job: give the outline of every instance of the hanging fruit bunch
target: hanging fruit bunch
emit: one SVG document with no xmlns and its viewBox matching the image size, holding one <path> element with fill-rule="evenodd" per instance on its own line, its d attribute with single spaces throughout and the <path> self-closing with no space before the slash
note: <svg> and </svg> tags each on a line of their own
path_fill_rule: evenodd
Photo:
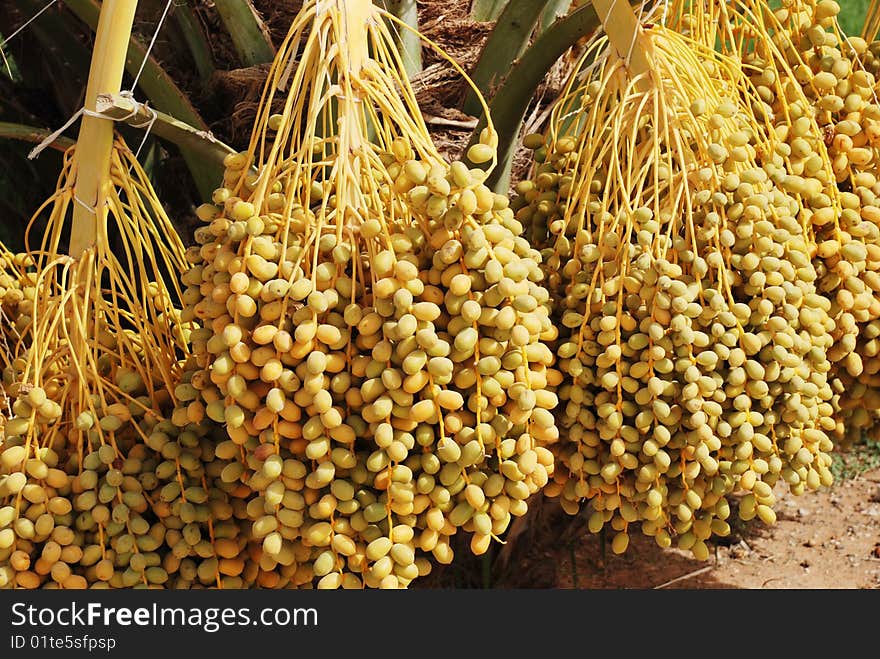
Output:
<svg viewBox="0 0 880 659">
<path fill-rule="evenodd" d="M 590 531 L 612 527 L 614 552 L 624 552 L 634 523 L 664 547 L 674 542 L 699 558 L 708 558 L 707 538 L 729 533 L 730 495 L 740 491 L 739 518 L 775 521 L 773 485 L 783 477 L 797 493 L 831 483 L 828 431 L 833 429 L 828 351 L 833 343 L 829 300 L 821 295 L 801 198 L 777 183 L 786 174 L 787 160 L 776 150 L 777 138 L 755 119 L 749 102 L 753 94 L 736 61 L 666 27 L 650 13 L 640 23 L 626 4 L 596 2 L 607 32 L 591 45 L 554 113 L 547 134 L 526 139 L 535 150 L 535 176 L 519 185 L 515 216 L 529 225 L 542 253 L 560 336 L 555 346 L 564 380 L 558 389 L 563 440 L 557 446 L 559 465 L 546 493 L 560 496 L 563 507 L 573 514 L 584 501 L 591 503 Z"/>
<path fill-rule="evenodd" d="M 205 323 L 193 336 L 193 348 L 201 370 L 191 378 L 209 418 L 225 425 L 228 439 L 216 446 L 216 454 L 229 462 L 219 477 L 251 524 L 247 557 L 259 564 L 258 582 L 283 586 L 402 588 L 431 568 L 426 555 L 446 564 L 452 560 L 451 536 L 461 529 L 471 534 L 471 550 L 481 555 L 527 507 L 526 500 L 546 483 L 554 467 L 548 444 L 556 440 L 553 354 L 543 341 L 554 337 L 538 254 L 523 237 L 506 199 L 484 186 L 485 171 L 442 161 L 427 132 L 385 19 L 390 17 L 366 0 L 346 1 L 305 2 L 273 64 L 248 151 L 228 157 L 224 184 L 198 213 L 206 225 L 195 233 L 200 246 L 189 250 L 185 316 Z M 487 163 L 496 157 L 492 127 L 467 154 L 472 163 Z"/>
<path fill-rule="evenodd" d="M 16 329 L 18 337 L 3 376 L 6 390 L 14 400 L 0 449 L 0 582 L 25 588 L 48 587 L 81 588 L 91 585 L 161 584 L 167 579 L 157 550 L 166 530 L 156 525 L 148 490 L 156 457 L 143 442 L 173 405 L 189 332 L 175 308 L 182 296 L 175 282 L 185 266 L 183 247 L 137 160 L 121 141 L 114 142 L 112 122 L 86 115 L 77 146 L 67 153 L 56 191 L 34 216 L 48 215 L 46 231 L 39 247 L 32 246 L 18 265 L 33 266 L 22 282 Z M 119 91 L 135 2 L 111 0 L 103 6 L 86 104 L 93 109 L 97 93 Z M 64 236 L 70 234 L 68 253 L 63 252 Z"/>
<path fill-rule="evenodd" d="M 715 38 L 729 54 L 740 59 L 761 99 L 752 105 L 756 115 L 770 121 L 781 144 L 776 147 L 788 164 L 786 175 L 777 182 L 802 201 L 802 216 L 815 247 L 814 258 L 819 292 L 830 300 L 829 314 L 835 322 L 834 344 L 827 353 L 833 367 L 828 379 L 834 390 L 835 436 L 842 441 L 854 441 L 875 427 L 880 400 L 880 344 L 880 208 L 877 146 L 880 135 L 880 104 L 877 99 L 872 53 L 862 38 L 843 35 L 837 22 L 840 6 L 832 0 L 790 2 L 777 9 L 759 0 L 713 6 L 707 20 L 683 22 L 682 29 L 705 32 L 704 38 Z"/>
</svg>

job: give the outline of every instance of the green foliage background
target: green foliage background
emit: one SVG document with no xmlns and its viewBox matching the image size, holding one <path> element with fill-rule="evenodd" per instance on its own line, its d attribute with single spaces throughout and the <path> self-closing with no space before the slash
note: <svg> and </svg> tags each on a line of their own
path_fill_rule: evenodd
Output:
<svg viewBox="0 0 880 659">
<path fill-rule="evenodd" d="M 856 35 L 860 33 L 869 4 L 871 0 L 838 0 L 841 7 L 841 12 L 839 21 L 845 33 L 849 35 Z"/>
</svg>

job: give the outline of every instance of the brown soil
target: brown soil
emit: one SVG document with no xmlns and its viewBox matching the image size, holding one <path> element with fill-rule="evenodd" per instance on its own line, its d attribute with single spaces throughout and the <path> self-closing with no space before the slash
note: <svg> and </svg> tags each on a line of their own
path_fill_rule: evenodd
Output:
<svg viewBox="0 0 880 659">
<path fill-rule="evenodd" d="M 687 552 L 675 549 L 662 550 L 649 538 L 633 534 L 628 552 L 622 556 L 613 555 L 609 546 L 603 558 L 599 537 L 584 533 L 583 525 L 569 521 L 577 529 L 571 538 L 559 533 L 567 542 L 533 550 L 507 572 L 513 585 L 528 587 L 517 575 L 538 575 L 541 587 L 600 589 L 638 588 L 645 589 L 664 587 L 690 589 L 770 588 L 777 589 L 880 588 L 880 470 L 874 470 L 825 490 L 796 497 L 778 488 L 777 525 L 769 528 L 753 521 L 745 528 L 735 529 L 733 536 L 715 547 L 715 556 L 706 562 L 697 561 Z M 564 545 L 571 543 L 575 551 Z"/>
</svg>

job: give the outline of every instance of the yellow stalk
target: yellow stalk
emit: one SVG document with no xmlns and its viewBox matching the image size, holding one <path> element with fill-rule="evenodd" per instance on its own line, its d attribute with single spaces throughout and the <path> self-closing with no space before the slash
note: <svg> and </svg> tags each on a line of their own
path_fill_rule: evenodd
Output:
<svg viewBox="0 0 880 659">
<path fill-rule="evenodd" d="M 76 175 L 74 193 L 79 203 L 74 204 L 73 218 L 69 254 L 76 258 L 97 241 L 99 223 L 106 221 L 106 210 L 102 202 L 107 196 L 110 184 L 110 164 L 113 145 L 114 122 L 107 120 L 84 115 L 82 121 L 74 158 Z M 116 94 L 120 92 L 129 41 L 138 0 L 104 0 L 101 10 L 87 88 L 84 107 L 89 111 L 95 111 L 98 95 L 104 93 Z"/>
<path fill-rule="evenodd" d="M 862 38 L 869 42 L 874 40 L 880 31 L 880 1 L 876 0 L 872 0 L 867 10 L 864 25 L 862 32 Z"/>
<path fill-rule="evenodd" d="M 593 5 L 608 36 L 609 41 L 617 54 L 626 64 L 632 79 L 645 75 L 645 83 L 653 68 L 649 42 L 644 36 L 644 31 L 629 2 L 624 0 L 593 0 Z"/>
<path fill-rule="evenodd" d="M 335 0 L 338 10 L 342 13 L 344 30 L 339 39 L 340 47 L 349 63 L 349 73 L 355 77 L 359 76 L 365 62 L 369 58 L 368 33 L 368 24 L 375 10 L 371 0 Z"/>
<path fill-rule="evenodd" d="M 369 56 L 368 31 L 368 22 L 375 9 L 371 0 L 335 0 L 336 10 L 340 12 L 342 17 L 342 31 L 339 37 L 339 45 L 343 58 L 347 61 L 348 69 L 343 81 L 339 101 L 339 121 L 347 123 L 348 130 L 340 130 L 340 138 L 349 142 L 341 145 L 343 154 L 348 149 L 358 158 L 364 143 L 364 137 L 361 132 L 359 105 L 362 97 L 361 91 L 353 88 L 351 82 L 359 80 L 365 63 Z M 352 210 L 356 210 L 357 200 L 354 188 L 359 172 L 352 171 L 349 180 L 341 179 L 348 189 L 338 190 L 340 196 L 345 199 Z M 344 219 L 339 224 L 341 230 L 344 223 Z"/>
</svg>

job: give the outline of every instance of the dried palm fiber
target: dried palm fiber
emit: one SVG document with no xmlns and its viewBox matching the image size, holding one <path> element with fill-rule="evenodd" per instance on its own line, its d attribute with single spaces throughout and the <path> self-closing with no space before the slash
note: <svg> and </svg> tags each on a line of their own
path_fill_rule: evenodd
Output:
<svg viewBox="0 0 880 659">
<path fill-rule="evenodd" d="M 149 550 L 152 513 L 139 475 L 151 453 L 142 440 L 173 403 L 188 331 L 175 307 L 181 296 L 176 280 L 185 265 L 184 249 L 144 173 L 127 147 L 113 137 L 113 123 L 85 114 L 77 146 L 66 154 L 56 191 L 34 215 L 34 220 L 47 214 L 47 229 L 38 247 L 27 246 L 36 271 L 29 279 L 34 292 L 25 339 L 17 344 L 8 391 L 15 398 L 0 455 L 0 583 L 26 588 L 45 587 L 82 588 L 104 579 L 93 571 L 101 560 L 101 574 L 121 585 L 145 584 L 162 578 L 154 569 L 160 556 Z M 111 0 L 103 2 L 85 107 L 93 110 L 98 92 L 119 92 L 135 1 Z M 70 232 L 69 253 L 63 253 L 63 235 Z"/>
<path fill-rule="evenodd" d="M 849 442 L 875 430 L 880 400 L 880 362 L 876 338 L 880 335 L 880 189 L 878 182 L 878 138 L 880 134 L 880 104 L 877 100 L 874 55 L 862 38 L 844 36 L 837 23 L 839 7 L 835 1 L 791 2 L 776 11 L 763 2 L 751 1 L 712 6 L 714 12 L 697 23 L 717 34 L 725 49 L 742 60 L 762 99 L 754 110 L 773 121 L 778 136 L 785 142 L 782 153 L 791 167 L 781 184 L 802 197 L 816 251 L 814 261 L 819 276 L 818 287 L 832 302 L 830 313 L 836 322 L 835 343 L 828 355 L 834 366 L 829 380 L 836 394 L 832 402 L 837 410 L 835 436 Z"/>
<path fill-rule="evenodd" d="M 188 316 L 204 321 L 205 329 L 195 333 L 193 347 L 204 372 L 194 376 L 211 418 L 225 423 L 230 439 L 216 447 L 217 456 L 231 461 L 221 476 L 230 488 L 252 490 L 245 512 L 253 522 L 248 555 L 258 559 L 261 585 L 401 588 L 431 568 L 423 553 L 445 564 L 453 560 L 449 539 L 459 528 L 472 533 L 471 550 L 481 554 L 527 506 L 526 499 L 546 483 L 554 463 L 546 445 L 558 437 L 551 411 L 557 400 L 545 387 L 557 381 L 552 353 L 542 341 L 556 335 L 547 310 L 538 253 L 524 239 L 506 199 L 482 185 L 486 172 L 442 160 L 430 139 L 384 19 L 388 14 L 362 1 L 305 3 L 273 63 L 249 150 L 229 157 L 224 184 L 198 215 L 209 224 L 195 236 L 202 246 L 187 253 L 193 268 L 185 277 Z M 492 128 L 468 154 L 475 163 L 495 160 Z M 272 114 L 281 100 L 284 112 Z"/>
<path fill-rule="evenodd" d="M 707 559 L 706 539 L 729 533 L 730 495 L 742 491 L 739 518 L 775 521 L 773 486 L 782 475 L 796 492 L 831 482 L 828 430 L 833 428 L 827 352 L 832 343 L 828 300 L 819 294 L 799 200 L 774 182 L 785 160 L 774 152 L 775 135 L 754 119 L 749 102 L 752 92 L 736 61 L 663 25 L 650 11 L 638 22 L 627 5 L 601 2 L 595 5 L 610 34 L 594 40 L 553 114 L 547 134 L 526 139 L 537 156 L 533 178 L 520 184 L 515 216 L 532 225 L 532 242 L 540 243 L 560 337 L 555 346 L 564 380 L 559 390 L 562 439 L 557 445 L 558 466 L 547 492 L 573 514 L 585 500 L 593 507 L 588 527 L 594 532 L 611 525 L 614 552 L 626 551 L 631 524 L 637 524 L 661 546 L 677 545 Z"/>
</svg>

